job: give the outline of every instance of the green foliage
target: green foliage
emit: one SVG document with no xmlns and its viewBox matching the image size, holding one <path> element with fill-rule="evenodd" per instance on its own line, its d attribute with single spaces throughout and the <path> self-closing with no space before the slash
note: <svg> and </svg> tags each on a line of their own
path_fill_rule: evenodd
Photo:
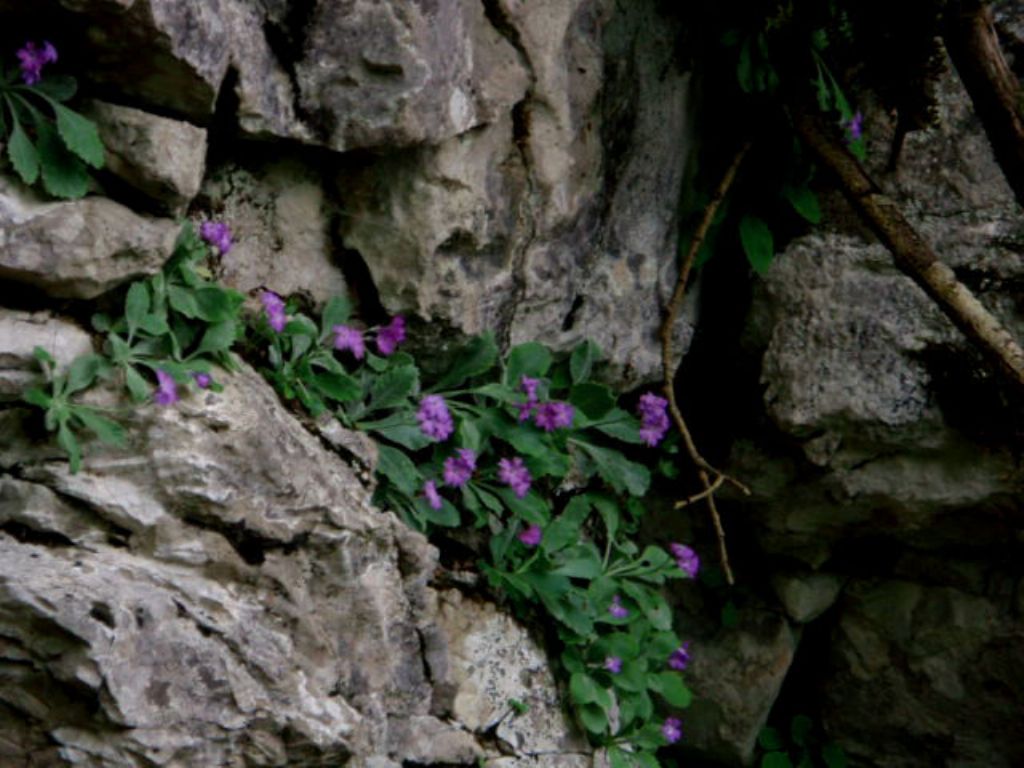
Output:
<svg viewBox="0 0 1024 768">
<path fill-rule="evenodd" d="M 758 735 L 758 746 L 762 752 L 759 764 L 760 768 L 847 768 L 847 760 L 842 748 L 833 742 L 825 741 L 812 719 L 805 715 L 797 715 L 791 720 L 788 732 L 788 747 L 786 737 L 778 728 L 764 727 Z"/>
<path fill-rule="evenodd" d="M 74 78 L 63 75 L 45 75 L 41 81 L 31 86 L 20 82 L 18 69 L 0 71 L 0 143 L 6 143 L 7 156 L 14 170 L 26 185 L 33 185 L 40 181 L 47 193 L 59 198 L 71 199 L 83 197 L 89 189 L 89 168 L 100 169 L 104 164 L 104 148 L 94 123 L 66 106 L 64 102 L 73 97 L 78 88 Z"/>
</svg>

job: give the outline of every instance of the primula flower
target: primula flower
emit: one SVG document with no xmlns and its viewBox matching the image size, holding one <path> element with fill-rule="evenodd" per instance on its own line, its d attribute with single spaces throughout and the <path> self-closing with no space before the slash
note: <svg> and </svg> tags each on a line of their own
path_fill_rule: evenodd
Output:
<svg viewBox="0 0 1024 768">
<path fill-rule="evenodd" d="M 608 656 L 604 662 L 604 668 L 613 674 L 619 674 L 621 671 L 623 662 L 621 658 L 612 656 Z"/>
<path fill-rule="evenodd" d="M 863 134 L 863 114 L 858 110 L 850 119 L 844 123 L 847 133 L 847 143 L 859 140 Z"/>
<path fill-rule="evenodd" d="M 520 388 L 527 397 L 527 402 L 514 405 L 519 410 L 518 421 L 526 421 L 538 404 L 537 391 L 540 383 L 539 379 L 531 378 L 524 375 L 521 377 Z"/>
<path fill-rule="evenodd" d="M 476 467 L 476 455 L 472 450 L 463 448 L 456 451 L 457 456 L 452 456 L 445 460 L 443 472 L 444 481 L 448 486 L 460 487 L 466 484 L 471 477 Z"/>
<path fill-rule="evenodd" d="M 212 383 L 212 378 L 209 374 L 201 372 L 193 372 L 192 376 L 197 386 L 202 389 L 208 388 Z"/>
<path fill-rule="evenodd" d="M 357 360 L 362 360 L 365 355 L 365 345 L 363 335 L 360 330 L 344 325 L 336 325 L 331 328 L 335 334 L 334 347 L 338 350 L 349 350 Z"/>
<path fill-rule="evenodd" d="M 686 642 L 671 653 L 668 659 L 668 666 L 673 669 L 682 671 L 686 669 L 690 660 L 689 646 L 690 642 Z"/>
<path fill-rule="evenodd" d="M 16 54 L 19 59 L 23 82 L 28 85 L 33 85 L 41 81 L 41 72 L 44 65 L 58 61 L 57 51 L 51 43 L 44 41 L 42 48 L 37 48 L 33 42 L 27 42 Z"/>
<path fill-rule="evenodd" d="M 511 487 L 517 498 L 523 498 L 530 489 L 531 477 L 528 469 L 520 456 L 512 459 L 500 459 L 499 464 L 498 477 L 502 482 Z"/>
<path fill-rule="evenodd" d="M 433 480 L 429 480 L 424 483 L 423 490 L 423 494 L 426 499 L 428 504 L 432 509 L 437 510 L 441 509 L 442 505 L 442 499 Z"/>
<path fill-rule="evenodd" d="M 220 255 L 226 254 L 232 248 L 232 242 L 230 230 L 227 224 L 222 222 L 206 221 L 200 225 L 200 237 L 211 246 L 215 247 Z"/>
<path fill-rule="evenodd" d="M 280 333 L 283 331 L 286 323 L 285 304 L 281 297 L 270 291 L 263 291 L 261 295 L 261 299 L 265 309 L 269 325 L 275 332 Z"/>
<path fill-rule="evenodd" d="M 612 597 L 612 600 L 608 610 L 613 617 L 619 619 L 625 618 L 629 616 L 629 610 L 622 605 L 620 596 L 617 594 Z"/>
<path fill-rule="evenodd" d="M 532 524 L 522 531 L 517 536 L 518 540 L 526 546 L 531 548 L 538 546 L 541 542 L 543 535 L 542 530 L 537 524 Z"/>
<path fill-rule="evenodd" d="M 380 328 L 377 333 L 377 337 L 376 342 L 379 353 L 383 356 L 390 356 L 395 350 L 400 343 L 404 341 L 406 337 L 405 324 L 404 318 L 400 315 L 392 318 L 389 324 Z"/>
<path fill-rule="evenodd" d="M 699 568 L 699 557 L 693 549 L 685 545 L 677 543 L 671 543 L 669 549 L 676 560 L 678 566 L 682 570 L 691 578 L 695 578 Z"/>
<path fill-rule="evenodd" d="M 682 738 L 682 724 L 679 718 L 670 717 L 665 720 L 662 726 L 661 731 L 663 736 L 668 743 L 672 744 L 678 741 Z"/>
<path fill-rule="evenodd" d="M 158 387 L 154 395 L 155 402 L 160 405 L 171 405 L 179 400 L 176 383 L 173 377 L 168 373 L 160 368 L 155 371 Z"/>
<path fill-rule="evenodd" d="M 427 395 L 422 398 L 417 415 L 421 431 L 427 436 L 440 441 L 447 439 L 454 430 L 453 420 L 443 397 L 439 395 Z"/>
<path fill-rule="evenodd" d="M 639 431 L 640 436 L 649 446 L 654 447 L 662 440 L 669 427 L 669 419 L 666 410 L 668 403 L 667 399 L 658 396 L 652 393 L 646 393 L 639 398 L 638 411 L 641 417 L 642 425 Z"/>
<path fill-rule="evenodd" d="M 534 417 L 534 421 L 537 426 L 549 432 L 557 429 L 572 426 L 574 411 L 572 406 L 567 403 L 554 401 L 538 405 Z"/>
</svg>

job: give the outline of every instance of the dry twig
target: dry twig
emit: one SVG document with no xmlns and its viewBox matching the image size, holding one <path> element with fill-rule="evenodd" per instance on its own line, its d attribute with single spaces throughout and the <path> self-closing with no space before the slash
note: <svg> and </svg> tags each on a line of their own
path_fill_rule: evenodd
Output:
<svg viewBox="0 0 1024 768">
<path fill-rule="evenodd" d="M 660 333 L 662 350 L 663 388 L 669 404 L 669 410 L 682 437 L 690 458 L 697 467 L 699 478 L 704 491 L 676 504 L 678 508 L 702 499 L 707 501 L 718 542 L 720 561 L 728 584 L 732 585 L 734 581 L 725 540 L 725 533 L 715 501 L 715 493 L 726 481 L 749 495 L 749 489 L 742 483 L 711 466 L 700 453 L 681 413 L 675 396 L 674 381 L 678 370 L 673 365 L 672 332 L 684 298 L 689 276 L 699 250 L 705 239 L 719 207 L 734 180 L 739 168 L 751 145 L 748 140 L 737 152 L 704 210 L 703 216 L 696 229 L 682 264 Z"/>
</svg>

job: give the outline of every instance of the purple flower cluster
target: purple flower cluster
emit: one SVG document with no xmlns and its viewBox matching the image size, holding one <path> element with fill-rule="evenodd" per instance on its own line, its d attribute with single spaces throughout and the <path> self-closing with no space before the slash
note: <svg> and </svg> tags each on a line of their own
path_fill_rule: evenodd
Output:
<svg viewBox="0 0 1024 768">
<path fill-rule="evenodd" d="M 261 295 L 261 300 L 265 309 L 269 325 L 275 332 L 280 333 L 284 330 L 286 322 L 285 304 L 281 297 L 270 291 L 264 290 Z"/>
<path fill-rule="evenodd" d="M 662 735 L 669 744 L 674 744 L 682 738 L 682 724 L 680 718 L 670 717 L 664 721 L 661 729 Z"/>
<path fill-rule="evenodd" d="M 691 658 L 689 651 L 690 642 L 685 642 L 678 648 L 671 653 L 668 660 L 668 666 L 673 669 L 682 671 L 686 669 Z"/>
<path fill-rule="evenodd" d="M 456 455 L 448 458 L 444 461 L 443 475 L 445 484 L 454 487 L 461 487 L 467 483 L 476 469 L 476 454 L 470 449 L 461 448 L 456 450 Z"/>
<path fill-rule="evenodd" d="M 859 110 L 847 121 L 843 123 L 847 133 L 846 142 L 851 143 L 860 139 L 863 134 L 863 115 Z"/>
<path fill-rule="evenodd" d="M 639 398 L 638 411 L 641 417 L 642 425 L 639 432 L 640 436 L 649 446 L 654 447 L 661 441 L 669 428 L 669 419 L 666 411 L 668 400 L 652 393 L 646 393 Z"/>
<path fill-rule="evenodd" d="M 619 674 L 621 671 L 623 662 L 620 657 L 610 656 L 605 659 L 603 667 L 613 674 Z"/>
<path fill-rule="evenodd" d="M 515 405 L 519 412 L 518 419 L 521 422 L 528 420 L 531 414 L 538 404 L 538 389 L 540 382 L 538 379 L 528 377 L 524 375 L 521 377 L 520 386 L 521 391 L 523 391 L 527 398 L 526 402 Z"/>
<path fill-rule="evenodd" d="M 58 58 L 56 50 L 52 44 L 45 41 L 40 49 L 32 42 L 27 42 L 16 54 L 19 59 L 23 82 L 28 85 L 34 85 L 42 79 L 41 71 L 46 64 L 56 62 Z"/>
<path fill-rule="evenodd" d="M 499 463 L 498 476 L 501 481 L 512 488 L 517 498 L 523 498 L 529 491 L 532 479 L 529 471 L 521 457 L 515 457 L 511 459 L 501 459 Z"/>
<path fill-rule="evenodd" d="M 209 374 L 201 372 L 193 372 L 192 376 L 197 386 L 201 389 L 206 389 L 210 387 L 213 382 L 212 378 Z"/>
<path fill-rule="evenodd" d="M 394 316 L 388 325 L 380 327 L 377 333 L 376 343 L 378 351 L 381 355 L 386 357 L 393 354 L 398 345 L 405 340 L 406 336 L 405 322 L 403 316 Z"/>
<path fill-rule="evenodd" d="M 669 545 L 669 550 L 675 558 L 679 568 L 691 578 L 695 578 L 699 568 L 699 557 L 693 549 L 685 545 L 677 543 L 673 543 Z"/>
<path fill-rule="evenodd" d="M 549 432 L 561 428 L 566 428 L 572 425 L 574 413 L 573 407 L 569 403 L 552 401 L 537 406 L 534 416 L 534 421 L 537 426 Z"/>
<path fill-rule="evenodd" d="M 422 398 L 417 413 L 417 418 L 421 431 L 427 436 L 439 441 L 446 440 L 454 430 L 454 426 L 451 414 L 442 396 L 438 395 L 427 395 Z"/>
<path fill-rule="evenodd" d="M 365 355 L 365 346 L 363 333 L 359 330 L 346 325 L 336 325 L 331 328 L 335 335 L 334 348 L 338 350 L 349 350 L 357 360 L 362 360 Z"/>
<path fill-rule="evenodd" d="M 200 227 L 200 238 L 217 249 L 219 255 L 224 255 L 232 248 L 232 242 L 230 230 L 226 223 L 213 221 L 204 221 Z"/>
<path fill-rule="evenodd" d="M 537 524 L 532 524 L 516 535 L 518 540 L 526 546 L 531 548 L 537 546 L 541 543 L 543 534 L 541 529 Z"/>
<path fill-rule="evenodd" d="M 175 380 L 172 375 L 161 369 L 157 369 L 155 372 L 158 384 L 157 390 L 154 394 L 154 401 L 160 405 L 171 405 L 179 400 L 179 396 Z"/>
<path fill-rule="evenodd" d="M 608 611 L 614 618 L 621 619 L 628 617 L 630 612 L 627 608 L 621 604 L 621 597 L 616 593 L 612 598 Z"/>
<path fill-rule="evenodd" d="M 437 489 L 436 483 L 432 480 L 429 480 L 424 483 L 423 490 L 423 494 L 428 504 L 432 509 L 437 510 L 441 509 L 442 505 L 442 499 Z"/>
</svg>

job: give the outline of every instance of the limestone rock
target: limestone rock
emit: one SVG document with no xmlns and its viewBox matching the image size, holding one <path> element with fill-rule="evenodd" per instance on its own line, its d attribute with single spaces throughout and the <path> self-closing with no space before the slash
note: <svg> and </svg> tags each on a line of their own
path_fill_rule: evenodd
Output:
<svg viewBox="0 0 1024 768">
<path fill-rule="evenodd" d="M 3 342 L 0 346 L 0 401 L 16 400 L 26 388 L 42 378 L 41 370 L 33 354 L 34 348 L 38 346 L 49 352 L 57 362 L 58 372 L 63 371 L 76 357 L 93 352 L 92 340 L 89 335 L 71 322 L 54 317 L 45 312 L 33 313 L 22 312 L 0 308 L 0 338 Z"/>
<path fill-rule="evenodd" d="M 4 179 L 0 179 L 0 278 L 26 283 L 40 288 L 50 295 L 59 297 L 92 298 L 124 282 L 158 272 L 171 253 L 179 228 L 174 221 L 143 217 L 108 199 L 93 197 L 67 202 L 44 203 L 32 194 Z"/>
<path fill-rule="evenodd" d="M 342 4 L 319 0 L 312 13 L 305 41 L 305 57 L 296 67 L 302 108 L 315 119 L 327 145 L 338 150 L 385 145 L 396 146 L 440 142 L 505 115 L 521 97 L 527 85 L 527 74 L 516 51 L 484 17 L 484 4 L 470 0 L 455 0 L 443 3 L 373 2 L 362 0 Z"/>
<path fill-rule="evenodd" d="M 772 585 L 790 618 L 799 623 L 807 623 L 817 618 L 835 603 L 842 587 L 842 579 L 833 574 L 822 573 L 800 574 L 788 574 L 778 573 L 773 576 Z"/>
<path fill-rule="evenodd" d="M 347 294 L 347 284 L 339 266 L 334 260 L 335 251 L 330 234 L 330 211 L 319 172 L 297 159 L 276 153 L 278 158 L 256 161 L 242 165 L 231 164 L 213 169 L 203 185 L 200 201 L 212 211 L 210 217 L 229 222 L 233 238 L 233 248 L 219 259 L 219 280 L 245 294 L 264 287 L 284 296 L 301 292 L 321 305 L 333 296 Z"/>
<path fill-rule="evenodd" d="M 171 213 L 180 214 L 198 192 L 205 168 L 206 144 L 206 131 L 187 123 L 162 117 L 131 108 L 94 100 L 85 113 L 98 124 L 101 139 L 106 147 L 106 169 Z"/>
<path fill-rule="evenodd" d="M 1024 738 L 1019 727 L 1019 715 L 1024 707 L 1024 663 L 1020 651 L 1024 638 L 1024 626 L 1009 597 L 982 597 L 943 587 L 925 587 L 902 581 L 863 580 L 851 584 L 846 591 L 832 653 L 832 665 L 823 685 L 827 701 L 824 722 L 831 736 L 840 743 L 852 759 L 883 768 L 908 768 L 921 765 L 980 765 L 1003 768 L 1019 765 L 1024 758 Z"/>
</svg>

